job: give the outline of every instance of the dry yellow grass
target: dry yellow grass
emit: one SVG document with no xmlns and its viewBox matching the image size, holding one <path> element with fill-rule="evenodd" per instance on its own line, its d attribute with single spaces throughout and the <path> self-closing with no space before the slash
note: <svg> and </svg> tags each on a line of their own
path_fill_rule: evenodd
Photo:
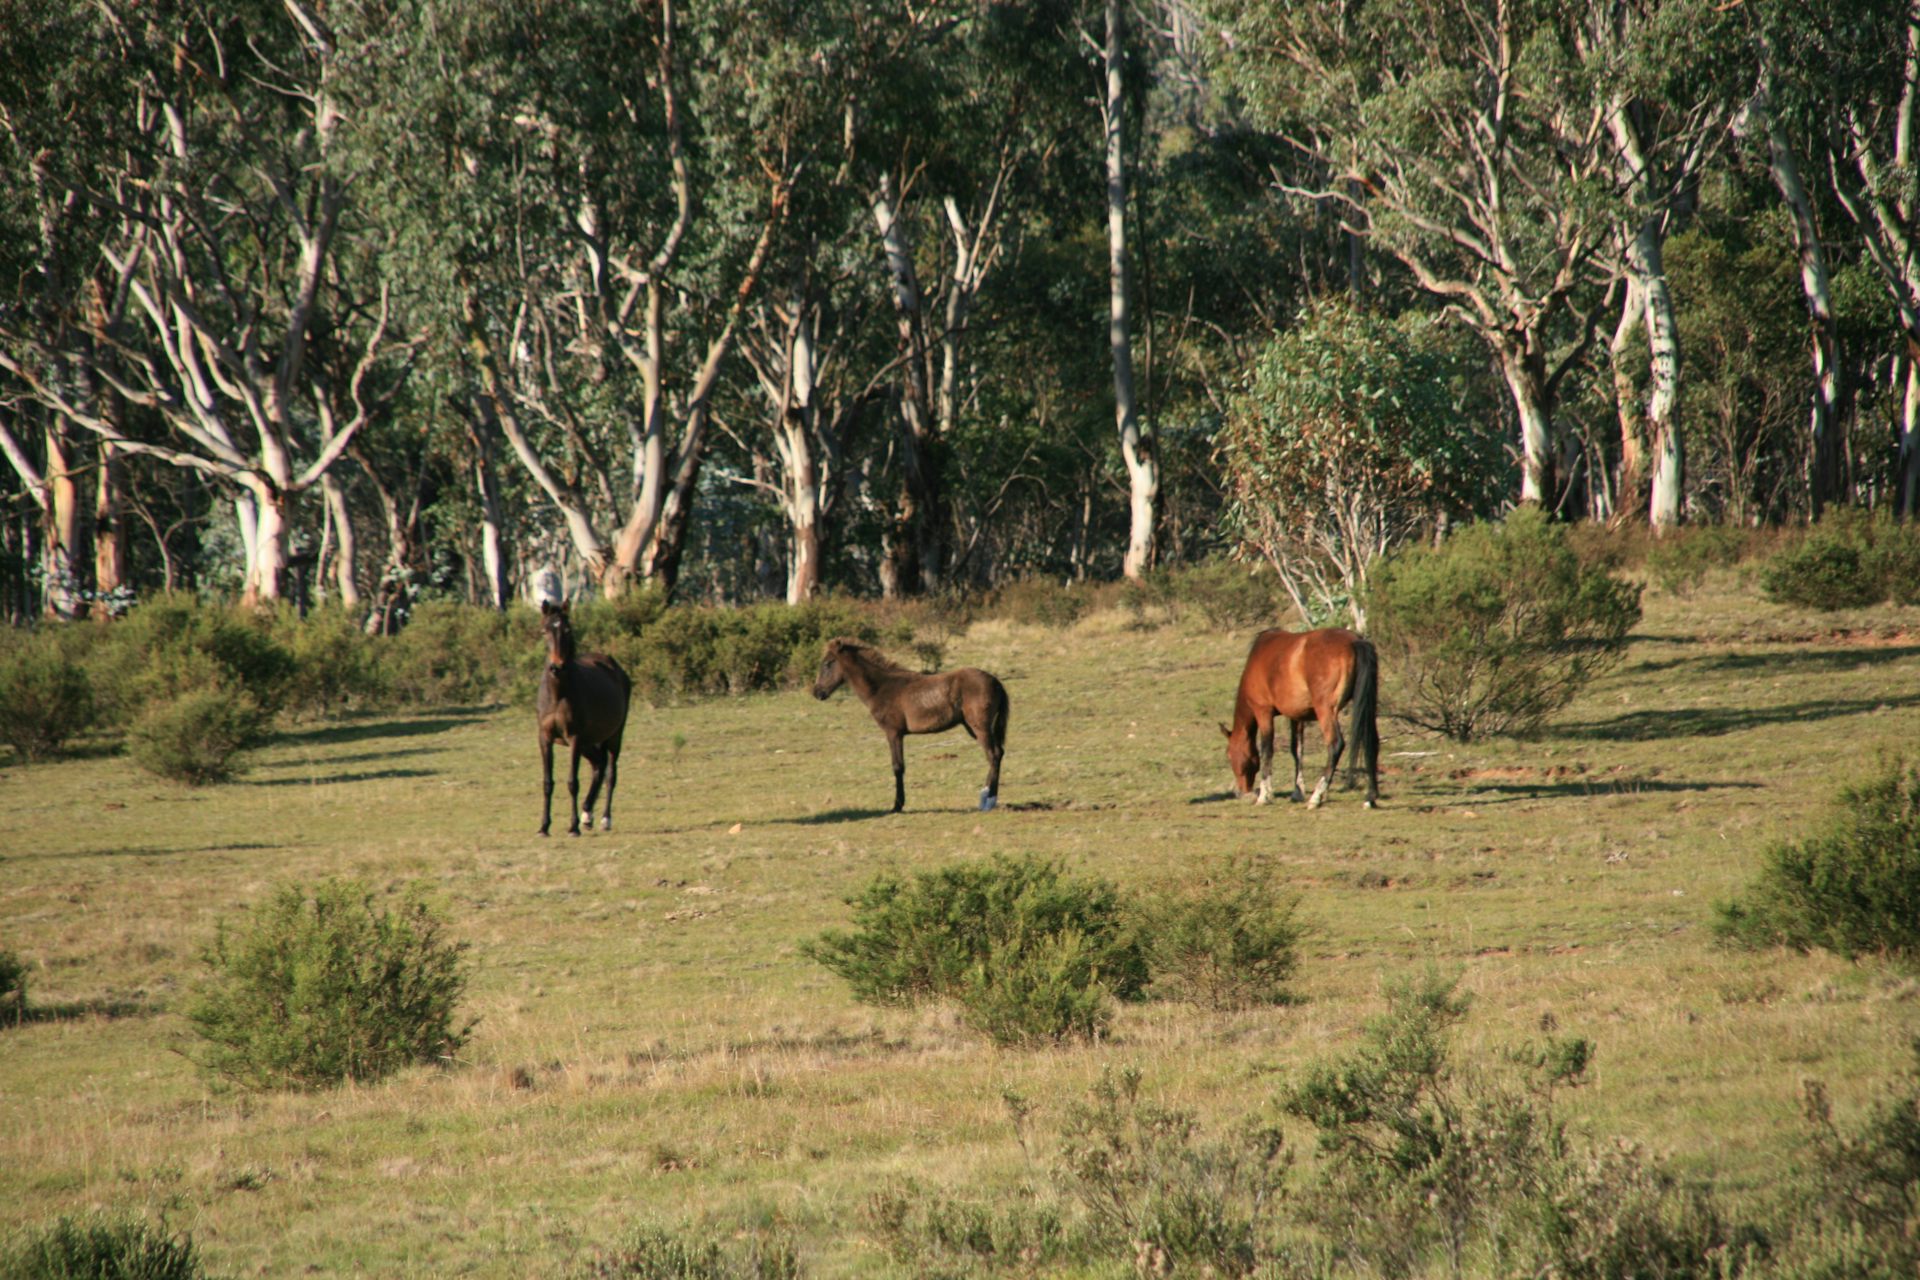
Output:
<svg viewBox="0 0 1920 1280">
<path fill-rule="evenodd" d="M 909 1179 L 979 1195 L 1012 1194 L 1040 1173 L 1016 1143 L 1002 1094 L 1030 1098 L 1039 1135 L 1108 1065 L 1139 1064 L 1154 1096 L 1221 1124 L 1270 1107 L 1278 1078 L 1345 1046 L 1378 1005 L 1380 977 L 1429 961 L 1460 970 L 1476 1004 L 1462 1047 L 1484 1053 L 1536 1033 L 1543 1015 L 1599 1044 L 1593 1084 L 1569 1103 L 1593 1130 L 1636 1139 L 1737 1198 L 1764 1202 L 1798 1140 L 1796 1093 L 1802 1077 L 1826 1078 L 1844 1109 L 1896 1071 L 1920 1022 L 1920 985 L 1887 966 L 1714 949 L 1706 934 L 1710 904 L 1745 884 L 1765 842 L 1804 827 L 1863 759 L 1914 743 L 1920 719 L 1920 612 L 1879 611 L 1833 620 L 1760 606 L 1729 575 L 1692 601 L 1652 598 L 1629 657 L 1537 741 L 1452 745 L 1385 727 L 1386 807 L 1370 814 L 1342 791 L 1320 812 L 1229 803 L 1218 732 L 1246 644 L 1243 635 L 1129 629 L 1105 614 L 1063 631 L 984 623 L 950 640 L 945 661 L 997 670 L 1013 698 L 1001 812 L 974 812 L 982 759 L 963 735 L 908 740 L 908 813 L 892 818 L 884 742 L 858 705 L 792 693 L 640 711 L 630 732 L 613 834 L 538 840 L 538 766 L 528 711 L 382 716 L 290 731 L 241 783 L 189 793 L 101 757 L 0 771 L 0 945 L 29 960 L 36 1021 L 0 1034 L 0 1228 L 97 1207 L 167 1214 L 224 1274 L 565 1275 L 643 1221 L 729 1232 L 776 1224 L 796 1237 L 811 1275 L 891 1275 L 862 1212 L 868 1196 Z M 1314 926 L 1291 1007 L 1227 1014 L 1161 1004 L 1126 1009 L 1104 1043 L 1044 1052 L 996 1052 L 940 1011 L 869 1011 L 796 948 L 846 915 L 842 900 L 882 869 L 919 869 L 996 852 L 1036 852 L 1137 888 L 1200 874 L 1229 856 L 1257 856 L 1297 891 Z M 323 1093 L 244 1097 L 211 1091 L 184 1057 L 180 1004 L 215 922 L 285 882 L 333 875 L 429 884 L 472 949 L 475 1035 L 458 1065 Z"/>
</svg>

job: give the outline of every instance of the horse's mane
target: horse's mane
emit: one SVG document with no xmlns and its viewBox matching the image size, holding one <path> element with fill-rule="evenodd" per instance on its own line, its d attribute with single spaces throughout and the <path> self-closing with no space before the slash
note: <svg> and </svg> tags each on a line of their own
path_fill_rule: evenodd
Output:
<svg viewBox="0 0 1920 1280">
<path fill-rule="evenodd" d="M 839 645 L 842 652 L 857 659 L 864 668 L 877 673 L 890 673 L 913 674 L 909 669 L 887 657 L 872 645 L 851 636 L 836 637 L 833 643 Z"/>
</svg>

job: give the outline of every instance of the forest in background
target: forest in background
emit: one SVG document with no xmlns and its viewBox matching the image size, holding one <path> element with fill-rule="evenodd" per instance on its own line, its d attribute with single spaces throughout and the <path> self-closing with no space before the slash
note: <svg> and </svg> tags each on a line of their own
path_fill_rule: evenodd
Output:
<svg viewBox="0 0 1920 1280">
<path fill-rule="evenodd" d="M 112 614 L 157 589 L 342 602 L 387 629 L 419 599 L 505 605 L 553 565 L 571 593 L 616 596 L 643 584 L 695 601 L 807 600 L 826 590 L 894 597 L 989 588 L 1023 577 L 1107 578 L 1228 553 L 1337 591 L 1392 547 L 1528 502 L 1572 520 L 1801 523 L 1840 503 L 1911 514 L 1920 490 L 1920 193 L 1911 156 L 1920 7 L 1895 2 L 1418 0 L 1278 5 L 1259 0 L 716 4 L 445 0 L 0 0 L 0 596 L 9 619 Z"/>
</svg>

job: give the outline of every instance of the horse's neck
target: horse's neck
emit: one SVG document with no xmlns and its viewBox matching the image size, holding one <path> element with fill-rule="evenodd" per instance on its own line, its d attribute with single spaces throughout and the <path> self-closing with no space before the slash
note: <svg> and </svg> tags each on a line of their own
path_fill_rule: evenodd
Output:
<svg viewBox="0 0 1920 1280">
<path fill-rule="evenodd" d="M 846 662 L 844 666 L 847 683 L 862 701 L 870 704 L 897 673 L 883 668 L 870 667 L 861 662 Z"/>
</svg>

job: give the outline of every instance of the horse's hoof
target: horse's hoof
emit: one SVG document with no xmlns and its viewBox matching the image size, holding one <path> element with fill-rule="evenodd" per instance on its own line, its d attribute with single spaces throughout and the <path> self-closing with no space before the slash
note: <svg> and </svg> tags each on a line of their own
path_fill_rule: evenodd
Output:
<svg viewBox="0 0 1920 1280">
<path fill-rule="evenodd" d="M 601 831 L 611 831 L 611 816 L 609 815 L 602 818 L 600 825 Z"/>
<path fill-rule="evenodd" d="M 1376 809 L 1377 807 L 1376 801 L 1372 799 L 1363 800 L 1363 808 L 1370 810 Z"/>
<path fill-rule="evenodd" d="M 983 791 L 980 798 L 979 808 L 982 812 L 994 810 L 997 806 L 997 797 L 992 793 Z"/>
<path fill-rule="evenodd" d="M 580 814 L 580 823 L 590 829 L 594 826 L 594 821 L 590 811 L 583 810 Z"/>
<path fill-rule="evenodd" d="M 1317 810 L 1324 802 L 1324 796 L 1321 792 L 1317 791 L 1307 800 L 1307 807 L 1311 810 Z"/>
<path fill-rule="evenodd" d="M 1289 795 L 1289 802 L 1297 804 L 1305 801 L 1307 796 L 1301 791 L 1297 789 Z"/>
</svg>

